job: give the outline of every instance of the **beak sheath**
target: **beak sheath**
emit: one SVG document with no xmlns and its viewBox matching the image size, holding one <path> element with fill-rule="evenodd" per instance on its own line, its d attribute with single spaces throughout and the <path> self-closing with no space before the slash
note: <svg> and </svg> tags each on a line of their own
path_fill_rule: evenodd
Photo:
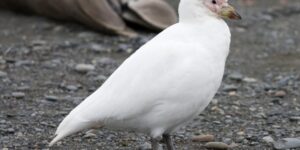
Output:
<svg viewBox="0 0 300 150">
<path fill-rule="evenodd" d="M 228 18 L 230 19 L 241 20 L 242 18 L 237 12 L 233 12 L 229 14 Z"/>
<path fill-rule="evenodd" d="M 224 18 L 229 19 L 241 20 L 242 18 L 237 12 L 234 7 L 233 7 L 230 5 L 223 7 L 220 12 L 220 16 Z"/>
</svg>

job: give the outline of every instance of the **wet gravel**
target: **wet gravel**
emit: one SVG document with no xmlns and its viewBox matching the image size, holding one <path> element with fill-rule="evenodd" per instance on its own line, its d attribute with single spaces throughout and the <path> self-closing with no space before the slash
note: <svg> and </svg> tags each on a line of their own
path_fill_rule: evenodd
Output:
<svg viewBox="0 0 300 150">
<path fill-rule="evenodd" d="M 267 2 L 259 6 L 249 7 L 237 3 L 244 18 L 242 22 L 230 22 L 232 30 L 232 50 L 228 62 L 223 84 L 210 106 L 187 126 L 179 130 L 175 136 L 176 145 L 178 149 L 196 149 L 217 148 L 242 150 L 247 149 L 259 150 L 295 148 L 299 150 L 300 124 L 300 48 L 299 44 L 300 8 L 300 1 L 292 1 L 286 6 L 273 5 L 266 8 Z M 79 25 L 64 23 L 33 16 L 27 16 L 6 12 L 0 12 L 0 136 L 0 149 L 49 149 L 47 146 L 57 126 L 67 113 L 92 92 L 99 87 L 130 53 L 153 37 L 154 33 L 143 33 L 136 39 L 109 36 L 94 32 Z M 150 149 L 149 137 L 145 135 L 131 132 L 118 132 L 103 129 L 79 133 L 63 140 L 53 147 L 54 149 Z"/>
</svg>

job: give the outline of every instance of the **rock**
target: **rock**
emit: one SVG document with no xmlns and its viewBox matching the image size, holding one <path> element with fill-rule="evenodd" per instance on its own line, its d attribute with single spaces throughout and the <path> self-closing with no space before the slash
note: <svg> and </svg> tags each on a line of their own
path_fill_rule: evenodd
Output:
<svg viewBox="0 0 300 150">
<path fill-rule="evenodd" d="M 239 145 L 235 143 L 231 143 L 229 146 L 231 149 L 234 148 L 238 147 Z"/>
<path fill-rule="evenodd" d="M 253 78 L 245 77 L 243 80 L 244 82 L 249 83 L 253 83 L 257 82 L 257 79 Z"/>
<path fill-rule="evenodd" d="M 94 80 L 96 81 L 103 82 L 107 80 L 107 77 L 103 75 L 101 75 L 97 76 Z"/>
<path fill-rule="evenodd" d="M 273 143 L 275 149 L 279 150 L 288 149 L 293 149 L 300 148 L 300 138 L 286 138 L 282 139 L 278 141 Z"/>
<path fill-rule="evenodd" d="M 16 130 L 12 128 L 8 128 L 7 131 L 9 133 L 14 133 L 15 131 Z"/>
<path fill-rule="evenodd" d="M 231 80 L 238 81 L 242 81 L 243 77 L 243 75 L 239 73 L 236 72 L 231 74 L 227 77 Z"/>
<path fill-rule="evenodd" d="M 75 66 L 75 70 L 80 73 L 85 73 L 95 70 L 95 66 L 90 64 L 78 64 Z"/>
<path fill-rule="evenodd" d="M 267 137 L 263 137 L 262 140 L 267 143 L 273 143 L 274 141 L 274 139 L 270 136 L 265 136 Z"/>
<path fill-rule="evenodd" d="M 89 46 L 91 50 L 98 53 L 109 52 L 110 52 L 110 49 L 106 48 L 102 45 L 94 43 L 93 43 Z"/>
<path fill-rule="evenodd" d="M 24 98 L 25 97 L 25 93 L 21 92 L 14 92 L 13 91 L 12 96 L 18 99 Z"/>
<path fill-rule="evenodd" d="M 300 127 L 297 127 L 295 130 L 296 133 L 300 133 Z"/>
<path fill-rule="evenodd" d="M 192 141 L 195 142 L 210 142 L 214 141 L 215 137 L 212 135 L 198 135 L 200 136 L 196 136 L 192 137 Z"/>
<path fill-rule="evenodd" d="M 33 46 L 38 46 L 45 45 L 48 43 L 46 41 L 42 40 L 35 40 L 31 42 L 32 47 Z"/>
<path fill-rule="evenodd" d="M 147 142 L 143 144 L 138 147 L 138 150 L 151 150 L 152 149 L 152 145 L 149 143 Z"/>
<path fill-rule="evenodd" d="M 294 116 L 290 117 L 290 120 L 293 121 L 300 121 L 300 116 Z"/>
<path fill-rule="evenodd" d="M 232 143 L 232 139 L 230 138 L 225 138 L 221 141 L 224 142 L 225 144 L 229 144 Z M 225 122 L 226 122 L 226 121 L 225 120 Z M 227 124 L 228 124 L 228 123 L 227 122 Z"/>
<path fill-rule="evenodd" d="M 277 82 L 279 83 L 277 83 L 279 87 L 282 87 L 288 85 L 289 81 L 290 81 L 291 77 L 286 77 L 281 79 L 279 79 L 281 80 Z"/>
<path fill-rule="evenodd" d="M 230 148 L 230 146 L 224 143 L 220 142 L 210 142 L 206 144 L 205 143 L 205 147 L 209 149 L 224 150 L 225 150 Z"/>
<path fill-rule="evenodd" d="M 231 91 L 227 94 L 232 97 L 237 96 L 237 92 L 235 91 Z"/>
<path fill-rule="evenodd" d="M 7 73 L 2 71 L 0 71 L 0 78 L 6 77 L 7 75 Z"/>
<path fill-rule="evenodd" d="M 107 57 L 100 57 L 102 58 L 97 58 L 93 60 L 93 64 L 108 65 L 115 64 L 115 60 L 111 58 Z"/>
<path fill-rule="evenodd" d="M 130 46 L 126 44 L 120 44 L 118 49 L 117 52 L 124 52 L 131 53 L 132 52 L 132 48 L 128 47 Z"/>
<path fill-rule="evenodd" d="M 70 85 L 66 86 L 66 89 L 70 91 L 76 91 L 80 88 L 78 86 L 74 85 Z"/>
<path fill-rule="evenodd" d="M 277 97 L 278 97 L 282 98 L 286 96 L 288 94 L 284 91 L 277 91 L 274 96 Z"/>
<path fill-rule="evenodd" d="M 17 67 L 26 66 L 30 66 L 35 64 L 35 62 L 31 60 L 20 60 L 16 62 L 15 65 Z"/>
<path fill-rule="evenodd" d="M 234 85 L 226 85 L 223 87 L 223 91 L 227 92 L 236 91 L 237 91 L 238 87 Z"/>
<path fill-rule="evenodd" d="M 19 91 L 25 91 L 30 89 L 30 86 L 18 86 L 17 89 Z"/>
<path fill-rule="evenodd" d="M 59 100 L 60 99 L 56 96 L 49 95 L 45 96 L 45 99 L 48 101 L 55 102 Z"/>
</svg>

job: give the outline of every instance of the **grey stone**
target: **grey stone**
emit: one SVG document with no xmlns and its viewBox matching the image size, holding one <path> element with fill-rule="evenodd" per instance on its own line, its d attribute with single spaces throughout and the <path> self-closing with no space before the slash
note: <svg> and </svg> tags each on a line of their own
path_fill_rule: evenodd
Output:
<svg viewBox="0 0 300 150">
<path fill-rule="evenodd" d="M 77 91 L 79 87 L 75 85 L 69 85 L 65 87 L 67 88 L 66 89 L 70 91 Z"/>
<path fill-rule="evenodd" d="M 278 141 L 274 142 L 274 148 L 278 150 L 289 149 L 291 149 L 300 148 L 300 138 L 286 138 L 282 139 Z"/>
<path fill-rule="evenodd" d="M 12 95 L 14 97 L 20 99 L 25 97 L 25 93 L 21 92 L 13 92 Z"/>
<path fill-rule="evenodd" d="M 107 80 L 107 77 L 103 75 L 98 75 L 100 76 L 97 76 L 94 80 L 101 82 L 105 82 L 103 81 Z"/>
<path fill-rule="evenodd" d="M 92 51 L 100 53 L 105 52 L 110 52 L 110 49 L 106 48 L 102 45 L 94 43 L 92 43 L 92 45 L 91 43 L 89 47 Z"/>
<path fill-rule="evenodd" d="M 8 128 L 7 131 L 9 133 L 14 133 L 15 131 L 16 130 L 12 128 Z"/>
<path fill-rule="evenodd" d="M 253 83 L 257 82 L 257 79 L 248 77 L 244 77 L 246 78 L 243 78 L 243 81 L 247 83 Z"/>
<path fill-rule="evenodd" d="M 262 140 L 267 143 L 273 143 L 274 141 L 274 139 L 270 136 L 265 136 L 267 137 L 263 137 Z"/>
<path fill-rule="evenodd" d="M 45 99 L 48 101 L 55 102 L 59 100 L 59 98 L 57 96 L 47 95 L 46 94 Z"/>
<path fill-rule="evenodd" d="M 7 73 L 2 71 L 0 71 L 0 78 L 8 76 L 7 75 Z"/>
<path fill-rule="evenodd" d="M 230 79 L 236 81 L 242 81 L 243 79 L 243 75 L 239 73 L 236 72 L 231 74 L 227 77 Z"/>
<path fill-rule="evenodd" d="M 17 61 L 15 64 L 15 66 L 19 67 L 22 66 L 28 66 L 33 65 L 36 63 L 34 61 L 30 60 L 19 60 L 21 61 Z"/>
<path fill-rule="evenodd" d="M 138 150 L 151 150 L 152 149 L 152 145 L 149 143 L 147 142 L 143 144 L 138 147 Z"/>
<path fill-rule="evenodd" d="M 300 121 L 300 116 L 294 116 L 290 117 L 290 120 L 293 121 Z"/>
<path fill-rule="evenodd" d="M 234 85 L 226 85 L 223 87 L 223 91 L 228 92 L 233 91 L 237 91 L 238 87 Z"/>
<path fill-rule="evenodd" d="M 78 64 L 75 66 L 75 70 L 80 73 L 85 73 L 95 70 L 95 66 L 90 64 Z"/>
</svg>

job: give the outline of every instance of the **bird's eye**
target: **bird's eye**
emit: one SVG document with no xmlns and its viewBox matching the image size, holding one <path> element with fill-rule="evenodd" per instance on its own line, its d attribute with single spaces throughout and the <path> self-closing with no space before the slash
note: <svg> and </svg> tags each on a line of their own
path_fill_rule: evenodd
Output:
<svg viewBox="0 0 300 150">
<path fill-rule="evenodd" d="M 212 4 L 217 4 L 216 0 L 212 0 Z"/>
</svg>

